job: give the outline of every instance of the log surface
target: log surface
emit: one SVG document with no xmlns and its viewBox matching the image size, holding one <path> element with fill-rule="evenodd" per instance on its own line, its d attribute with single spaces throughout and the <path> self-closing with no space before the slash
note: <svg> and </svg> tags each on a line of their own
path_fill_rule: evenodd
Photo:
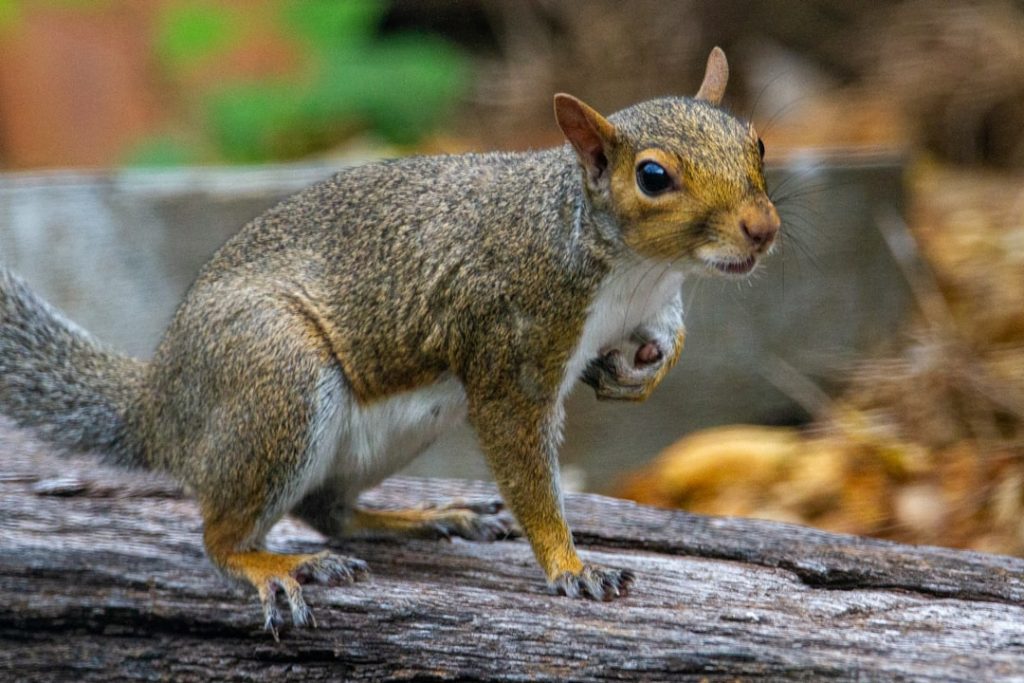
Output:
<svg viewBox="0 0 1024 683">
<path fill-rule="evenodd" d="M 306 587 L 306 596 L 321 626 L 316 630 L 285 629 L 280 644 L 261 631 L 261 614 L 253 593 L 218 576 L 201 551 L 201 521 L 193 503 L 165 479 L 104 469 L 88 458 L 58 459 L 27 435 L 0 425 L 0 680 L 449 680 L 732 680 L 764 677 L 785 680 L 1024 680 L 1024 560 L 836 535 L 796 526 L 754 520 L 711 518 L 589 495 L 569 495 L 567 512 L 586 560 L 633 569 L 639 578 L 629 598 L 608 604 L 549 596 L 527 544 L 521 540 L 480 543 L 363 538 L 337 547 L 371 563 L 371 581 L 339 588 Z M 395 479 L 366 495 L 370 503 L 387 506 L 496 498 L 490 485 L 440 480 Z M 285 520 L 271 533 L 272 548 L 316 551 L 324 540 L 296 522 Z"/>
</svg>

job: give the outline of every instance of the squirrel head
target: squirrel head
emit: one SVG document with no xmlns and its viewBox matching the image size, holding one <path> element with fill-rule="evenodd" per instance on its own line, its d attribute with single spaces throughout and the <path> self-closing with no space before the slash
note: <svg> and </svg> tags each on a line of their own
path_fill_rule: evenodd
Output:
<svg viewBox="0 0 1024 683">
<path fill-rule="evenodd" d="M 779 215 L 767 195 L 763 169 L 764 147 L 753 126 L 718 108 L 728 79 L 728 66 L 724 52 L 716 46 L 709 57 L 703 83 L 694 98 L 672 97 L 641 102 L 606 118 L 574 96 L 562 94 L 555 95 L 555 113 L 558 124 L 575 151 L 583 171 L 584 188 L 594 216 L 609 220 L 624 244 L 641 256 L 727 275 L 744 275 L 752 271 L 760 258 L 770 250 L 780 226 Z"/>
</svg>

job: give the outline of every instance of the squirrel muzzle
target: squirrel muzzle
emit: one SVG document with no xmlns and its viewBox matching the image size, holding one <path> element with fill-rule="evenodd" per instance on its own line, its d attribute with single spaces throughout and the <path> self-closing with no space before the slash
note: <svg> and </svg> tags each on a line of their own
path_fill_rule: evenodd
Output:
<svg viewBox="0 0 1024 683">
<path fill-rule="evenodd" d="M 761 196 L 753 202 L 742 206 L 738 212 L 738 229 L 745 239 L 749 248 L 759 255 L 766 253 L 772 246 L 781 225 L 780 217 L 774 205 L 765 197 Z"/>
</svg>

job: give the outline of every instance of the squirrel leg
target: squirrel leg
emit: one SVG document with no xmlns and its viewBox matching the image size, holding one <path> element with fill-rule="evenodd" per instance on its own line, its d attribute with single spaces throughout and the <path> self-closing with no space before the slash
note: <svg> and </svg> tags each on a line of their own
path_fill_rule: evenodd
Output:
<svg viewBox="0 0 1024 683">
<path fill-rule="evenodd" d="M 363 561 L 326 552 L 311 554 L 279 554 L 263 549 L 265 534 L 306 491 L 317 486 L 334 454 L 336 434 L 333 427 L 345 405 L 342 373 L 330 356 L 317 346 L 315 334 L 296 334 L 307 329 L 290 308 L 251 294 L 252 301 L 207 298 L 212 309 L 201 324 L 229 331 L 228 341 L 206 344 L 199 349 L 174 349 L 177 362 L 171 366 L 177 375 L 170 387 L 182 386 L 183 395 L 166 392 L 156 407 L 172 470 L 194 490 L 203 514 L 205 547 L 212 562 L 227 575 L 251 584 L 258 593 L 268 630 L 276 637 L 282 619 L 276 604 L 278 592 L 285 596 L 295 627 L 317 625 L 304 599 L 301 584 L 310 581 L 334 586 L 361 578 L 368 572 Z M 183 344 L 202 335 L 180 335 Z"/>
<path fill-rule="evenodd" d="M 513 396 L 470 402 L 470 415 L 503 496 L 518 520 L 553 591 L 573 597 L 609 600 L 626 594 L 634 576 L 632 571 L 583 563 L 576 551 L 571 532 L 564 516 L 564 509 L 558 476 L 557 444 L 562 410 L 544 409 L 537 402 L 517 393 Z"/>
<path fill-rule="evenodd" d="M 597 399 L 606 400 L 645 401 L 677 362 L 685 343 L 685 330 L 682 318 L 681 297 L 676 299 L 660 312 L 657 318 L 634 329 L 626 339 L 606 350 L 597 358 L 590 362 L 584 372 L 582 380 L 594 388 Z"/>
<path fill-rule="evenodd" d="M 221 487 L 208 484 L 200 493 L 204 522 L 204 541 L 209 558 L 226 574 L 250 584 L 256 589 L 264 614 L 264 626 L 276 639 L 283 620 L 277 606 L 277 595 L 283 593 L 290 610 L 293 624 L 297 627 L 317 627 L 316 621 L 303 596 L 302 583 L 316 583 L 329 586 L 348 584 L 366 577 L 370 571 L 364 561 L 326 551 L 302 554 L 284 554 L 267 551 L 262 546 L 264 535 L 285 512 L 266 492 L 279 492 L 302 487 L 306 468 L 301 465 L 303 458 L 297 458 L 295 467 L 268 468 L 260 472 L 260 477 L 241 478 L 232 483 L 234 490 L 228 498 L 216 493 Z M 279 465 L 291 460 L 286 438 L 273 445 L 282 450 L 275 456 Z M 265 434 L 246 433 L 252 443 L 266 443 Z M 307 454 L 316 449 L 317 444 L 308 444 L 300 450 Z M 274 428 L 268 421 L 260 423 L 262 428 Z M 260 465 L 253 461 L 253 470 Z"/>
<path fill-rule="evenodd" d="M 473 503 L 456 503 L 440 506 L 426 506 L 404 509 L 376 509 L 347 504 L 343 490 L 328 485 L 320 488 L 305 497 L 291 512 L 328 538 L 339 538 L 360 532 L 383 533 L 396 536 L 422 538 L 444 538 L 459 537 L 476 541 L 493 541 L 517 536 L 513 519 L 503 508 L 501 501 Z"/>
<path fill-rule="evenodd" d="M 402 509 L 398 510 L 355 508 L 350 523 L 350 531 L 381 531 L 402 536 L 438 538 L 459 537 L 476 541 L 491 541 L 507 539 L 518 535 L 513 521 L 509 515 L 503 512 L 501 502 L 455 503 L 445 506 Z"/>
<path fill-rule="evenodd" d="M 347 584 L 365 578 L 369 572 L 367 564 L 359 559 L 337 555 L 327 551 L 311 554 L 280 554 L 260 549 L 244 550 L 252 526 L 233 516 L 220 516 L 206 521 L 204 539 L 208 554 L 213 562 L 229 575 L 249 583 L 256 588 L 264 613 L 264 627 L 271 632 L 275 640 L 279 640 L 278 629 L 284 623 L 276 604 L 277 592 L 282 591 L 290 608 L 293 623 L 296 627 L 317 626 L 315 618 L 303 598 L 301 584 L 313 582 L 333 586 Z"/>
</svg>

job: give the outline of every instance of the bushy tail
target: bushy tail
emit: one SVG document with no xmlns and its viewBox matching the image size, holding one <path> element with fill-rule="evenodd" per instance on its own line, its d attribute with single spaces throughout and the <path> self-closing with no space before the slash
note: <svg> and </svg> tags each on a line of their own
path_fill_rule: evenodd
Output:
<svg viewBox="0 0 1024 683">
<path fill-rule="evenodd" d="M 132 418 L 142 394 L 145 364 L 107 349 L 91 336 L 34 294 L 23 281 L 0 267 L 0 412 L 22 425 L 36 428 L 42 438 L 67 449 L 96 451 L 114 463 L 130 466 L 144 466 L 143 447 Z"/>
</svg>

